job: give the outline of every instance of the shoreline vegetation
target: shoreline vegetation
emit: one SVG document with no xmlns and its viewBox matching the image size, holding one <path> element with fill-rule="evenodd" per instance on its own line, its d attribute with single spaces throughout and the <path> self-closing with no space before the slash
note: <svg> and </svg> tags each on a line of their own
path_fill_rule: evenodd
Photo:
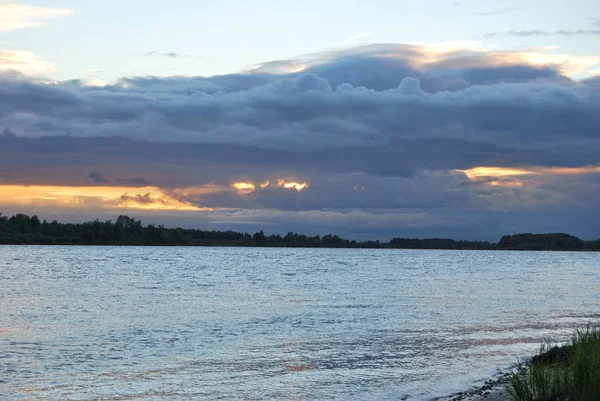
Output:
<svg viewBox="0 0 600 401">
<path fill-rule="evenodd" d="M 569 343 L 561 347 L 546 345 L 541 346 L 539 354 L 517 367 L 516 371 L 511 374 L 507 387 L 507 391 L 513 401 L 598 401 L 600 397 L 600 328 L 588 326 L 586 330 L 577 330 Z"/>
<path fill-rule="evenodd" d="M 139 246 L 220 246 L 243 247 L 295 247 L 318 248 L 367 248 L 412 249 L 467 250 L 528 250 L 551 251 L 600 251 L 600 240 L 586 241 L 565 233 L 535 234 L 520 234 L 503 236 L 499 242 L 457 240 L 441 238 L 394 238 L 388 242 L 348 240 L 332 234 L 321 236 L 308 236 L 291 232 L 285 235 L 267 235 L 262 231 L 253 234 L 230 231 L 224 231 L 176 228 L 167 228 L 161 225 L 146 225 L 132 217 L 121 215 L 114 222 L 110 220 L 102 222 L 98 220 L 81 223 L 63 223 L 56 221 L 41 220 L 36 216 L 18 214 L 8 217 L 0 213 L 0 245 L 116 245 Z"/>
<path fill-rule="evenodd" d="M 569 342 L 561 346 L 542 344 L 538 353 L 532 357 L 520 362 L 513 368 L 508 371 L 499 371 L 496 376 L 486 381 L 484 385 L 472 389 L 436 399 L 437 401 L 600 401 L 600 327 L 589 326 L 584 329 L 576 330 Z"/>
</svg>

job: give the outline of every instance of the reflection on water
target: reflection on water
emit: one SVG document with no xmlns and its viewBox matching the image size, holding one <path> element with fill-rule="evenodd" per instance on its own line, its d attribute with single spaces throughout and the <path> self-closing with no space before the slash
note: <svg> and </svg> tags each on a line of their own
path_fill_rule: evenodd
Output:
<svg viewBox="0 0 600 401">
<path fill-rule="evenodd" d="M 576 327 L 600 321 L 600 274 L 600 254 L 588 253 L 269 249 L 188 248 L 50 247 L 0 247 L 0 399 L 5 400 L 324 400 L 395 400 L 408 396 L 410 400 L 425 400 L 470 387 L 519 358 L 537 350 L 541 341 L 566 341 Z"/>
</svg>

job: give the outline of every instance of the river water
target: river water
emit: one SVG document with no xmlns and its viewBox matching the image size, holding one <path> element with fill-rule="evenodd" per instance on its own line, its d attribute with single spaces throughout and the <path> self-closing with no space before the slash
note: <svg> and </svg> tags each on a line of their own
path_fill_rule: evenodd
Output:
<svg viewBox="0 0 600 401">
<path fill-rule="evenodd" d="M 478 385 L 497 371 L 536 351 L 542 341 L 567 341 L 575 328 L 600 322 L 600 253 L 316 249 L 108 247 L 22 247 L 0 246 L 0 400 L 10 400 L 427 400 Z"/>
</svg>

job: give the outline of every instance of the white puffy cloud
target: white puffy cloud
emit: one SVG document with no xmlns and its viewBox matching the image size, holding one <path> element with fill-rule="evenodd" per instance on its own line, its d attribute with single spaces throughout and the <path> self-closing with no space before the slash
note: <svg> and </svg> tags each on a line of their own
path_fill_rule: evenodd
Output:
<svg viewBox="0 0 600 401">
<path fill-rule="evenodd" d="M 42 60 L 39 56 L 27 51 L 9 50 L 0 50 L 0 71 L 14 71 L 29 76 L 48 76 L 58 71 L 52 62 Z"/>
<path fill-rule="evenodd" d="M 43 7 L 21 4 L 11 1 L 0 2 L 0 32 L 4 32 L 27 28 L 43 26 L 49 20 L 54 19 L 72 14 L 73 10 L 62 8 L 53 8 Z"/>
</svg>

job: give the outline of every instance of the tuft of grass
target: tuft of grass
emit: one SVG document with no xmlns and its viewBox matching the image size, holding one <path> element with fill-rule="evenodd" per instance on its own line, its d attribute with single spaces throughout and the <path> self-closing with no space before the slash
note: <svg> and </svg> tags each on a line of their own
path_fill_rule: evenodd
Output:
<svg viewBox="0 0 600 401">
<path fill-rule="evenodd" d="M 569 344 L 562 347 L 553 347 L 549 345 L 542 345 L 539 354 L 524 364 L 520 364 L 510 377 L 507 387 L 508 392 L 514 401 L 600 401 L 600 329 L 588 326 L 585 330 L 576 330 Z"/>
</svg>

